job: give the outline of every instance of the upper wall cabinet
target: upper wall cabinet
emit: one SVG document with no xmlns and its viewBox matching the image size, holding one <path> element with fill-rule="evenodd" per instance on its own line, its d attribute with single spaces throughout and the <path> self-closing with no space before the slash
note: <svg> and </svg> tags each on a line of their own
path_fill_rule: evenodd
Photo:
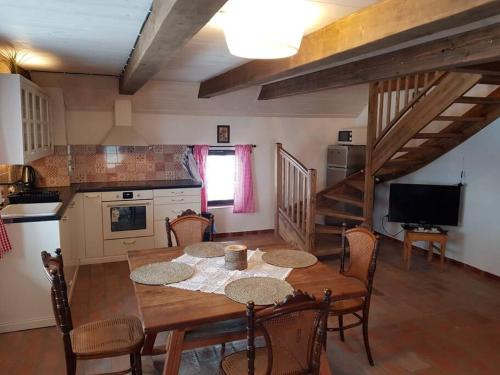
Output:
<svg viewBox="0 0 500 375">
<path fill-rule="evenodd" d="M 51 154 L 53 150 L 52 132 L 50 114 L 49 98 L 37 85 L 21 76 L 13 74 L 0 74 L 0 164 L 25 164 Z"/>
</svg>

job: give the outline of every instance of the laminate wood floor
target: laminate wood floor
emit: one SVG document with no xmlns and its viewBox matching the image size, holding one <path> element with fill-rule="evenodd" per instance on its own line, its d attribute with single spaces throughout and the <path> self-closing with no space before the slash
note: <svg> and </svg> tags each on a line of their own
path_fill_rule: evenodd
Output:
<svg viewBox="0 0 500 375">
<path fill-rule="evenodd" d="M 335 333 L 330 333 L 327 346 L 329 359 L 334 375 L 371 374 L 462 374 L 500 374 L 500 283 L 449 264 L 442 273 L 437 262 L 427 263 L 424 256 L 414 252 L 411 271 L 405 272 L 402 261 L 402 244 L 388 240 L 382 240 L 378 265 L 375 278 L 369 329 L 375 368 L 369 366 L 365 355 L 360 327 L 346 331 L 346 340 L 343 344 Z M 72 303 L 72 311 L 75 325 L 98 319 L 112 317 L 122 314 L 138 314 L 132 285 L 128 277 L 128 267 L 126 262 L 81 266 Z M 33 374 L 65 374 L 62 342 L 55 327 L 33 330 L 0 334 L 0 374 L 28 375 Z M 209 347 L 183 353 L 181 374 L 217 374 L 220 347 Z M 123 369 L 128 365 L 128 358 L 117 358 L 112 360 L 79 362 L 78 374 L 92 374 Z M 253 247 L 266 243 L 277 242 L 273 235 L 255 235 L 235 238 Z M 143 358 L 144 374 L 158 374 L 162 364 L 162 356 Z M 244 348 L 244 343 L 229 344 L 229 351 Z M 338 270 L 338 258 L 327 261 L 331 266 Z"/>
</svg>

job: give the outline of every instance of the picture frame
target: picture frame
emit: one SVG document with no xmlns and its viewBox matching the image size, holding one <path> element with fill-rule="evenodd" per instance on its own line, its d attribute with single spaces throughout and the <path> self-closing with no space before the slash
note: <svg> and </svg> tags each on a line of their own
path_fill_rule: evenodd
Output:
<svg viewBox="0 0 500 375">
<path fill-rule="evenodd" d="M 230 143 L 230 126 L 228 125 L 218 125 L 217 128 L 217 143 Z"/>
</svg>

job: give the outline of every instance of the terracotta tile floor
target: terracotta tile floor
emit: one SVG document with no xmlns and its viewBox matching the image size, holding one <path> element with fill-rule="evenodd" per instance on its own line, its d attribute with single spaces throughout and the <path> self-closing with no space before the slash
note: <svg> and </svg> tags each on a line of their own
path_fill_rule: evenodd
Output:
<svg viewBox="0 0 500 375">
<path fill-rule="evenodd" d="M 439 270 L 438 261 L 428 265 L 424 256 L 414 253 L 411 271 L 405 271 L 401 259 L 402 245 L 396 242 L 383 240 L 376 274 L 370 321 L 370 334 L 373 353 L 376 366 L 372 368 L 367 363 L 359 327 L 347 331 L 345 344 L 341 342 L 336 334 L 330 333 L 328 341 L 328 356 L 334 375 L 371 374 L 451 374 L 455 375 L 488 374 L 500 374 L 500 283 L 477 275 L 454 266 L 448 265 L 443 273 Z M 73 317 L 76 325 L 92 320 L 123 314 L 138 314 L 126 262 L 114 263 L 81 267 L 72 305 Z M 60 339 L 54 327 L 0 335 L 0 374 L 64 374 L 64 357 Z M 181 373 L 186 375 L 197 374 L 216 374 L 219 360 L 219 347 L 210 347 L 184 353 Z M 127 366 L 128 357 L 102 361 L 79 362 L 78 374 L 91 374 L 122 369 Z M 157 374 L 162 364 L 162 356 L 143 359 L 144 374 Z M 270 234 L 236 238 L 253 245 L 276 241 Z M 244 348 L 244 343 L 236 343 L 230 346 L 229 350 Z M 338 270 L 338 259 L 328 260 L 331 266 Z"/>
</svg>

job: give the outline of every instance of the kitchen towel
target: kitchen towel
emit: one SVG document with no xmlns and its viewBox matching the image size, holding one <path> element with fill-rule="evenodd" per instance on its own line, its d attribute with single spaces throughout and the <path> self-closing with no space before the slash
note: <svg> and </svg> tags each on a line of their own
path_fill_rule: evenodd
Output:
<svg viewBox="0 0 500 375">
<path fill-rule="evenodd" d="M 6 229 L 2 219 L 0 217 L 0 258 L 2 258 L 4 254 L 5 254 L 11 250 L 12 248 Z"/>
</svg>

